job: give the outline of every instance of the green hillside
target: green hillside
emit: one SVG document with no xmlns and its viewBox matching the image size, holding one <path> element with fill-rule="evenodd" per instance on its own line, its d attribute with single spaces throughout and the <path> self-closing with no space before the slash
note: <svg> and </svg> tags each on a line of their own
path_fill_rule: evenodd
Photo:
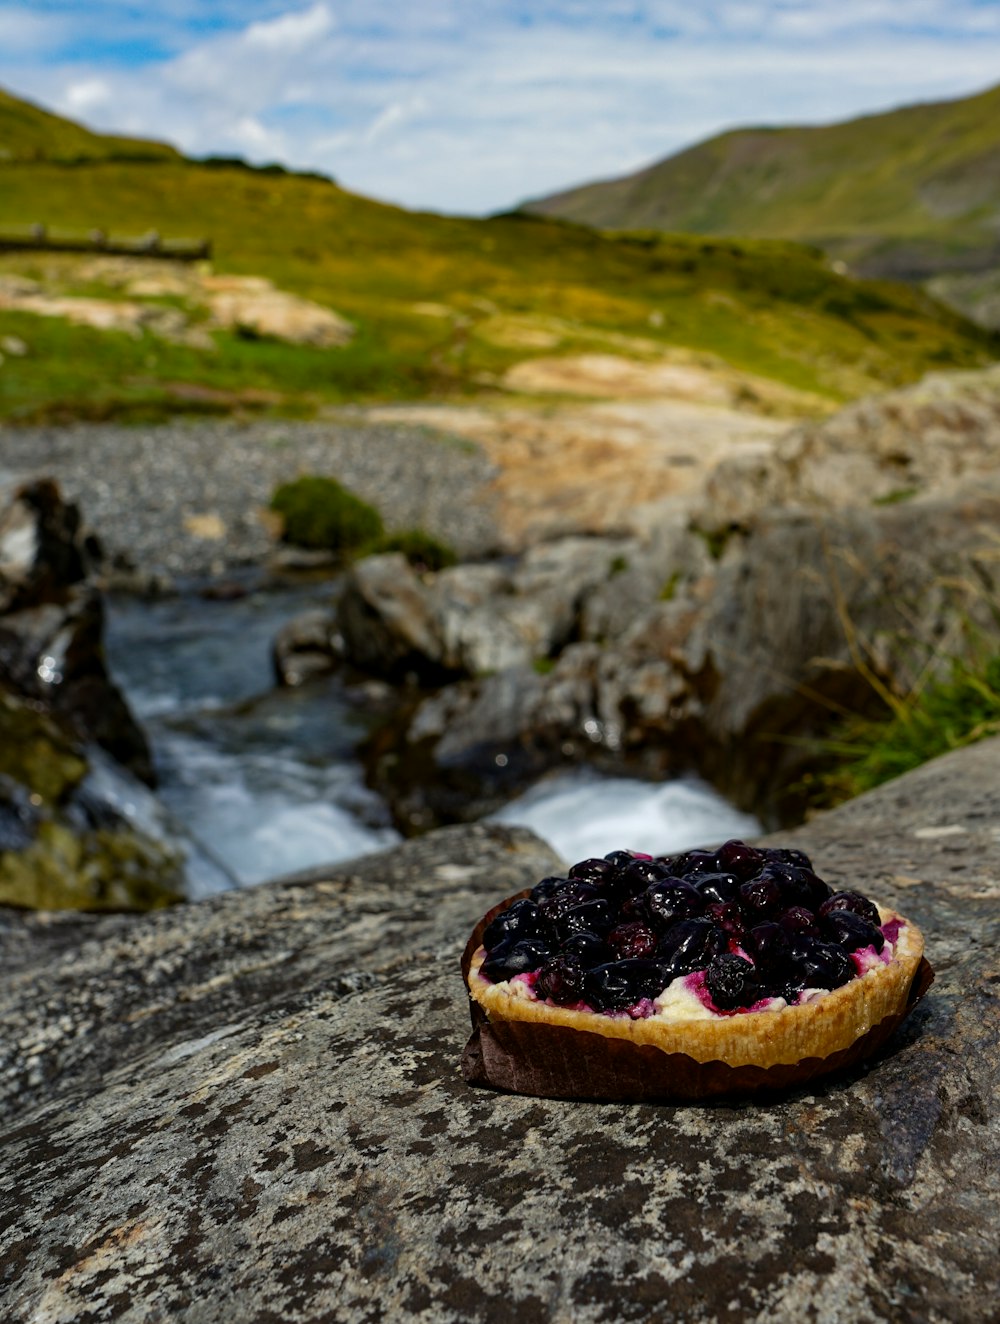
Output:
<svg viewBox="0 0 1000 1324">
<path fill-rule="evenodd" d="M 720 135 L 624 178 L 585 186 L 525 204 L 525 210 L 607 228 L 649 228 L 705 234 L 783 238 L 817 244 L 863 273 L 918 279 L 951 268 L 982 269 L 1000 260 L 1000 86 L 964 100 L 914 106 L 821 128 L 750 128 Z"/>
<path fill-rule="evenodd" d="M 0 162 L 33 162 L 44 160 L 66 163 L 112 159 L 179 159 L 179 153 L 170 146 L 152 141 L 97 134 L 21 99 L 15 98 L 0 89 Z"/>
<path fill-rule="evenodd" d="M 350 194 L 324 178 L 188 161 L 166 150 L 158 159 L 81 158 L 76 147 L 95 136 L 29 108 L 36 160 L 0 163 L 0 231 L 36 222 L 85 232 L 94 227 L 116 235 L 208 236 L 216 272 L 266 277 L 281 288 L 333 308 L 354 323 L 355 336 L 346 348 L 322 350 L 214 330 L 208 349 L 142 334 L 100 331 L 0 307 L 0 336 L 21 340 L 29 352 L 0 364 L 0 416 L 27 421 L 54 416 L 106 416 L 169 408 L 227 408 L 232 402 L 305 411 L 325 402 L 497 395 L 504 373 L 544 339 L 548 356 L 598 350 L 649 359 L 680 346 L 809 394 L 816 407 L 914 379 L 932 367 L 974 366 L 996 356 L 997 342 L 913 289 L 843 279 L 813 250 L 786 243 L 713 241 L 655 234 L 614 236 L 557 221 L 519 216 L 474 220 L 408 212 Z M 21 252 L 0 254 L 0 281 L 32 281 L 62 294 L 121 299 L 128 295 L 99 282 L 91 260 Z"/>
</svg>

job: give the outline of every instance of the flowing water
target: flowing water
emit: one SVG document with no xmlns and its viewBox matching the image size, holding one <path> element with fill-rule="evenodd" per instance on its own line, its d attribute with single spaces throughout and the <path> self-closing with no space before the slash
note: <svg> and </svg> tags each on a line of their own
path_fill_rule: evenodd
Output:
<svg viewBox="0 0 1000 1324">
<path fill-rule="evenodd" d="M 302 609 L 317 605 L 317 589 L 313 588 L 253 593 L 230 603 L 185 596 L 152 603 L 121 599 L 111 604 L 107 642 L 110 665 L 151 739 L 160 780 L 159 795 L 169 810 L 231 875 L 230 886 L 248 885 L 302 868 L 353 857 L 399 841 L 383 803 L 365 788 L 353 748 L 365 729 L 336 678 L 322 679 L 300 689 L 274 688 L 270 646 L 280 626 Z M 199 896 L 226 884 L 191 889 Z"/>
<path fill-rule="evenodd" d="M 274 688 L 270 645 L 279 628 L 297 612 L 321 604 L 323 589 L 313 586 L 254 593 L 223 603 L 185 595 L 158 602 L 118 599 L 110 603 L 107 642 L 110 666 L 152 742 L 160 779 L 159 798 L 218 867 L 196 869 L 188 885 L 194 897 L 353 857 L 399 841 L 382 801 L 364 786 L 362 768 L 352 752 L 365 727 L 335 676 L 296 689 Z M 738 813 L 705 784 L 692 779 L 656 784 L 622 778 L 603 778 L 583 769 L 546 779 L 495 816 L 501 821 L 529 825 L 571 861 L 625 846 L 658 854 L 760 830 L 756 820 Z"/>
</svg>

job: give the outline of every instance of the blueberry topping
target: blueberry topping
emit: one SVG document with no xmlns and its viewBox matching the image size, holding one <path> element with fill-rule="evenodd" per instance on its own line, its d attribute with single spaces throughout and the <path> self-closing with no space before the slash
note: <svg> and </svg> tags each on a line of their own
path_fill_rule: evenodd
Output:
<svg viewBox="0 0 1000 1324">
<path fill-rule="evenodd" d="M 560 1005 L 588 1004 L 600 1011 L 619 1012 L 660 993 L 673 979 L 704 970 L 706 991 L 718 1011 L 746 1009 L 764 997 L 781 997 L 794 1004 L 804 989 L 834 989 L 857 977 L 851 953 L 869 947 L 881 952 L 884 946 L 877 907 L 859 892 L 833 890 L 815 872 L 808 857 L 801 851 L 754 847 L 733 839 L 714 852 L 699 850 L 652 859 L 627 850 L 576 862 L 567 877 L 549 876 L 490 922 L 484 933 L 483 977 L 498 982 L 533 972 L 536 995 Z"/>
<path fill-rule="evenodd" d="M 789 936 L 777 922 L 765 921 L 751 929 L 746 939 L 745 948 L 756 964 L 763 972 L 777 972 L 784 966 L 789 955 L 790 947 Z"/>
<path fill-rule="evenodd" d="M 564 877 L 550 876 L 543 879 L 531 890 L 530 899 L 537 903 L 547 899 L 567 886 L 571 880 Z"/>
<path fill-rule="evenodd" d="M 535 987 L 538 996 L 562 1005 L 579 1002 L 584 1000 L 585 970 L 579 961 L 569 954 L 561 953 L 545 963 L 539 971 Z"/>
<path fill-rule="evenodd" d="M 664 982 L 660 966 L 654 961 L 646 959 L 627 959 L 608 963 L 597 967 L 587 972 L 585 978 L 586 1000 L 598 1010 L 623 1010 L 646 998 L 655 998 L 663 990 Z"/>
<path fill-rule="evenodd" d="M 596 899 L 566 910 L 554 923 L 553 927 L 560 938 L 564 941 L 574 933 L 586 933 L 604 935 L 612 928 L 614 921 L 611 908 L 605 899 Z"/>
<path fill-rule="evenodd" d="M 817 910 L 830 895 L 830 887 L 810 869 L 791 864 L 776 862 L 765 866 L 761 874 L 772 878 L 778 883 L 785 907 L 798 906 L 811 910 Z"/>
<path fill-rule="evenodd" d="M 813 866 L 809 857 L 803 852 L 795 849 L 777 848 L 766 848 L 762 852 L 766 860 L 789 864 L 811 870 Z"/>
<path fill-rule="evenodd" d="M 782 908 L 782 894 L 778 882 L 766 873 L 762 873 L 756 878 L 742 884 L 739 889 L 740 909 L 751 924 L 762 918 L 778 913 Z"/>
<path fill-rule="evenodd" d="M 856 914 L 878 928 L 881 922 L 877 907 L 869 899 L 854 891 L 841 891 L 829 895 L 818 908 L 819 916 L 824 917 L 832 911 L 847 911 Z"/>
<path fill-rule="evenodd" d="M 729 840 L 716 853 L 717 866 L 720 871 L 733 874 L 741 881 L 746 881 L 758 873 L 766 860 L 763 853 L 739 840 Z"/>
<path fill-rule="evenodd" d="M 637 858 L 631 851 L 623 850 L 617 850 L 609 853 L 604 857 L 609 863 L 621 870 L 625 869 Z"/>
<path fill-rule="evenodd" d="M 744 938 L 748 930 L 747 922 L 737 901 L 722 903 L 710 903 L 706 908 L 706 916 L 716 925 L 720 927 L 732 938 L 738 942 Z"/>
<path fill-rule="evenodd" d="M 754 967 L 750 962 L 734 954 L 718 955 L 706 969 L 705 986 L 716 1007 L 723 1010 L 731 1010 L 748 1007 L 758 1000 L 760 992 Z"/>
<path fill-rule="evenodd" d="M 657 934 L 649 926 L 638 921 L 628 921 L 616 926 L 607 936 L 607 943 L 618 959 L 651 957 L 656 950 L 658 941 Z"/>
<path fill-rule="evenodd" d="M 585 970 L 607 962 L 612 959 L 612 953 L 606 942 L 594 932 L 573 932 L 561 946 L 560 953 L 577 961 Z"/>
<path fill-rule="evenodd" d="M 621 873 L 622 882 L 629 895 L 636 895 L 647 890 L 653 884 L 672 877 L 663 864 L 655 860 L 635 859 Z"/>
<path fill-rule="evenodd" d="M 495 918 L 486 929 L 483 936 L 483 943 L 487 950 L 491 950 L 509 938 L 522 938 L 546 936 L 548 929 L 545 919 L 534 902 L 526 898 L 513 903 L 510 907 Z"/>
<path fill-rule="evenodd" d="M 799 906 L 793 906 L 779 916 L 778 922 L 788 935 L 805 934 L 816 937 L 821 937 L 821 930 L 815 914 L 809 909 Z"/>
<path fill-rule="evenodd" d="M 693 878 L 693 884 L 700 895 L 708 902 L 730 902 L 736 898 L 741 880 L 732 872 L 717 872 L 697 875 Z"/>
<path fill-rule="evenodd" d="M 599 885 L 606 877 L 619 872 L 615 864 L 602 858 L 588 858 L 573 865 L 569 871 L 569 878 Z"/>
<path fill-rule="evenodd" d="M 836 944 L 808 937 L 801 937 L 790 941 L 790 961 L 796 976 L 800 978 L 804 987 L 834 989 L 850 981 L 855 975 L 854 966 L 845 950 Z"/>
<path fill-rule="evenodd" d="M 673 925 L 662 937 L 657 948 L 657 958 L 663 966 L 668 982 L 677 977 L 705 968 L 711 959 L 728 948 L 728 936 L 708 918 L 701 917 L 683 920 Z"/>
<path fill-rule="evenodd" d="M 599 894 L 598 889 L 591 884 L 571 879 L 566 885 L 538 903 L 540 912 L 549 920 L 557 920 L 569 910 L 598 898 Z"/>
<path fill-rule="evenodd" d="M 680 920 L 703 915 L 707 902 L 690 883 L 679 879 L 668 879 L 654 883 L 644 894 L 642 903 L 645 914 L 651 923 L 662 931 Z"/>
<path fill-rule="evenodd" d="M 539 938 L 527 938 L 516 941 L 505 942 L 491 952 L 481 967 L 482 974 L 493 982 L 500 982 L 511 979 L 517 974 L 534 972 L 551 956 L 549 946 Z"/>
<path fill-rule="evenodd" d="M 884 937 L 879 929 L 857 913 L 844 909 L 834 909 L 821 914 L 820 923 L 824 937 L 842 947 L 849 952 L 871 946 L 877 951 L 881 951 L 884 945 Z"/>
<path fill-rule="evenodd" d="M 699 874 L 717 871 L 718 866 L 716 853 L 698 850 L 693 850 L 688 852 L 678 860 L 678 872 L 682 877 L 691 878 Z"/>
</svg>

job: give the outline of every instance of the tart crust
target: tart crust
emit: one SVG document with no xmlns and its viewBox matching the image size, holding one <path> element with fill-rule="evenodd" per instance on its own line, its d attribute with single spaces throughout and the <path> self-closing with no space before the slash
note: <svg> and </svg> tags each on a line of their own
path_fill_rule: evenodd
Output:
<svg viewBox="0 0 1000 1324">
<path fill-rule="evenodd" d="M 890 910 L 879 908 L 881 924 L 898 919 L 901 924 L 890 962 L 875 966 L 848 983 L 806 1003 L 778 1009 L 699 1018 L 653 1016 L 643 1019 L 565 1008 L 512 993 L 510 984 L 492 984 L 478 973 L 486 952 L 480 944 L 466 954 L 466 978 L 471 998 L 495 1030 L 506 1026 L 518 1037 L 533 1025 L 559 1027 L 658 1050 L 667 1055 L 682 1055 L 698 1064 L 721 1063 L 731 1068 L 793 1066 L 806 1060 L 838 1058 L 885 1020 L 902 1018 L 911 1002 L 911 989 L 923 958 L 924 942 L 919 928 Z M 499 913 L 507 902 L 490 913 Z"/>
</svg>

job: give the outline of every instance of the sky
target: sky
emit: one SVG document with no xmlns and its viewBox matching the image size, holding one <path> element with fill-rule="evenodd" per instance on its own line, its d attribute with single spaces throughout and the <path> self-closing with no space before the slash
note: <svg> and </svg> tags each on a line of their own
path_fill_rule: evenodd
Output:
<svg viewBox="0 0 1000 1324">
<path fill-rule="evenodd" d="M 0 86 L 97 129 L 166 139 L 192 155 L 229 154 L 327 172 L 346 188 L 408 207 L 474 215 L 488 214 L 578 183 L 627 173 L 726 128 L 756 124 L 825 123 L 915 102 L 964 96 L 1000 82 L 1000 0 L 415 0 L 34 0 L 22 5 L 0 1 Z"/>
</svg>

